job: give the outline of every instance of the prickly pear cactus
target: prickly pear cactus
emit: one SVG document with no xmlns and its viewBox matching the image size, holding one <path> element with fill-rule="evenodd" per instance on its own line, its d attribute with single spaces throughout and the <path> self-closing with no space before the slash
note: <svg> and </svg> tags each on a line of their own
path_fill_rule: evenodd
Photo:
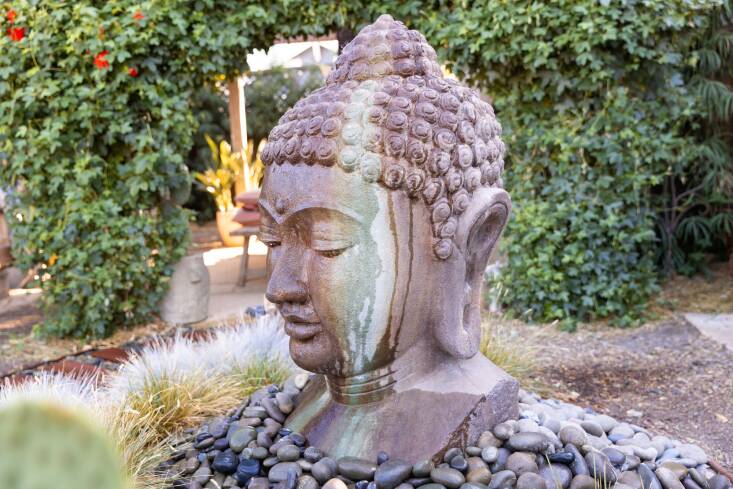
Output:
<svg viewBox="0 0 733 489">
<path fill-rule="evenodd" d="M 0 488 L 15 489 L 42 489 L 52 487 L 58 489 L 129 489 L 121 459 L 109 435 L 84 416 L 83 411 L 70 409 L 50 402 L 34 401 L 21 401 L 0 409 Z"/>
</svg>

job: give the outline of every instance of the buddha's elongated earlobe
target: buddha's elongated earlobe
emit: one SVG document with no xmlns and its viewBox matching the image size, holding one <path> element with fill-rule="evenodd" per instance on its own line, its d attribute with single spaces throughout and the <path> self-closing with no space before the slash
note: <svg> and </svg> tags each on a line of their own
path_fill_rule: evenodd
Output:
<svg viewBox="0 0 733 489">
<path fill-rule="evenodd" d="M 476 191 L 470 204 L 461 218 L 456 235 L 456 242 L 460 252 L 448 259 L 459 278 L 455 276 L 456 282 L 463 284 L 463 290 L 454 294 L 453 305 L 444 313 L 441 324 L 436 324 L 435 335 L 442 349 L 456 358 L 470 358 L 478 352 L 481 338 L 481 292 L 484 271 L 489 259 L 508 220 L 511 207 L 510 197 L 503 189 L 493 188 L 481 188 Z"/>
</svg>

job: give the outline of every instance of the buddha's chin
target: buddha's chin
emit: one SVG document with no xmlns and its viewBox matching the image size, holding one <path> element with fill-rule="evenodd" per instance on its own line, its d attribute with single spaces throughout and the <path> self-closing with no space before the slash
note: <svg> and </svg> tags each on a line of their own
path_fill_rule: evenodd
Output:
<svg viewBox="0 0 733 489">
<path fill-rule="evenodd" d="M 289 345 L 291 356 L 295 363 L 300 367 L 308 371 L 318 373 L 331 373 L 337 360 L 335 352 L 327 335 L 322 332 L 305 340 L 301 340 L 291 336 Z"/>
</svg>

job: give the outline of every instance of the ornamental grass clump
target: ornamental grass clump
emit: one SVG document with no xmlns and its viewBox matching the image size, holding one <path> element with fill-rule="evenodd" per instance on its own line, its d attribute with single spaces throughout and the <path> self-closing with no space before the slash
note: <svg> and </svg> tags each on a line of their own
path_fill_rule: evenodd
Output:
<svg viewBox="0 0 733 489">
<path fill-rule="evenodd" d="M 198 342 L 179 336 L 170 342 L 161 342 L 146 348 L 139 354 L 132 356 L 116 375 L 111 378 L 105 394 L 115 405 L 124 405 L 135 415 L 148 418 L 147 425 L 155 432 L 151 435 L 154 440 L 162 440 L 183 429 L 197 425 L 205 418 L 217 415 L 235 406 L 248 393 L 264 385 L 281 383 L 297 369 L 288 355 L 288 339 L 283 330 L 280 316 L 268 315 L 232 328 L 222 328 L 211 333 L 204 341 Z"/>
<path fill-rule="evenodd" d="M 534 392 L 540 392 L 545 388 L 537 375 L 537 366 L 535 360 L 536 348 L 521 340 L 507 328 L 502 326 L 498 320 L 486 319 L 482 324 L 482 334 L 480 346 L 480 352 L 484 355 L 493 363 L 516 379 L 522 388 Z"/>
</svg>

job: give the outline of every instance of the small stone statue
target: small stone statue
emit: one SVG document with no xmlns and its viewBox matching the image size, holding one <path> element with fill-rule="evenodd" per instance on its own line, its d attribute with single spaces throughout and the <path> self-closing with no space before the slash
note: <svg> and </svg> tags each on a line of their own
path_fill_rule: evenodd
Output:
<svg viewBox="0 0 733 489">
<path fill-rule="evenodd" d="M 517 415 L 517 382 L 479 353 L 481 289 L 485 267 L 509 216 L 511 199 L 502 187 L 504 144 L 492 107 L 474 91 L 442 75 L 435 52 L 422 35 L 385 15 L 362 30 L 340 55 L 324 86 L 298 102 L 280 119 L 262 153 L 266 171 L 260 202 L 262 213 L 261 238 L 269 248 L 267 297 L 284 315 L 292 358 L 301 368 L 320 374 L 303 393 L 286 426 L 305 435 L 310 443 L 334 457 L 351 456 L 374 459 L 380 449 L 407 461 L 437 456 L 449 448 L 474 443 L 480 432 Z"/>
</svg>

